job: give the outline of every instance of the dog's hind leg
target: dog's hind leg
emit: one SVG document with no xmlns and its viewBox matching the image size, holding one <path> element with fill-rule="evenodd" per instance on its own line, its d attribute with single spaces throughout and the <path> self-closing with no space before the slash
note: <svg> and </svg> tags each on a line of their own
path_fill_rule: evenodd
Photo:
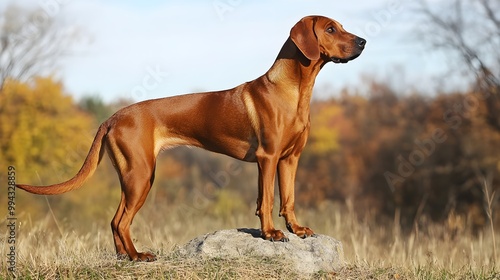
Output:
<svg viewBox="0 0 500 280">
<path fill-rule="evenodd" d="M 121 259 L 128 257 L 127 252 L 120 237 L 118 233 L 118 225 L 122 217 L 125 206 L 125 196 L 123 192 L 121 194 L 121 200 L 118 208 L 115 215 L 112 220 L 111 223 L 112 232 L 117 255 L 118 258 Z"/>
<path fill-rule="evenodd" d="M 135 216 L 144 203 L 151 187 L 151 176 L 148 176 L 144 169 L 139 169 L 139 168 L 125 175 L 126 179 L 122 179 L 122 188 L 124 200 L 123 212 L 122 213 L 118 223 L 117 230 L 120 239 L 130 259 L 134 261 L 153 261 L 157 259 L 152 253 L 139 253 L 134 246 L 130 234 L 130 227 Z M 154 168 L 147 173 L 153 172 Z"/>
<path fill-rule="evenodd" d="M 148 145 L 135 145 L 131 147 L 135 141 L 118 141 L 111 135 L 108 142 L 108 151 L 111 159 L 119 175 L 122 192 L 120 204 L 114 217 L 111 223 L 116 250 L 118 257 L 122 257 L 127 254 L 132 261 L 153 261 L 157 258 L 151 253 L 141 253 L 137 251 L 132 241 L 130 233 L 130 226 L 136 214 L 143 205 L 154 181 L 155 162 L 155 157 L 152 149 L 147 149 Z"/>
</svg>

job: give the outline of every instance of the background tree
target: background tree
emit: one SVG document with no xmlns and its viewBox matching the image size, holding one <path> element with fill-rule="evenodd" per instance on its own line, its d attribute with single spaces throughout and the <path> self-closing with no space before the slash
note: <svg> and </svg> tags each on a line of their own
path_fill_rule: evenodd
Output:
<svg viewBox="0 0 500 280">
<path fill-rule="evenodd" d="M 422 20 L 417 29 L 422 39 L 430 45 L 430 50 L 434 49 L 443 51 L 453 60 L 459 61 L 458 65 L 451 66 L 464 71 L 473 78 L 475 89 L 485 99 L 488 112 L 487 118 L 491 125 L 500 131 L 500 26 L 500 0 L 462 0 L 442 1 L 435 3 L 431 7 L 426 0 L 419 0 L 418 14 L 422 16 Z"/>
<path fill-rule="evenodd" d="M 36 78 L 29 84 L 10 80 L 6 82 L 0 94 L 0 156 L 2 163 L 15 165 L 17 170 L 21 170 L 18 180 L 30 183 L 46 184 L 68 179 L 77 171 L 91 144 L 95 129 L 91 116 L 78 108 L 74 103 L 72 97 L 65 93 L 62 84 L 50 78 Z"/>
<path fill-rule="evenodd" d="M 2 89 L 7 79 L 11 79 L 19 81 L 24 81 L 36 75 L 45 74 L 49 71 L 53 70 L 57 62 L 61 57 L 69 54 L 72 46 L 78 34 L 74 28 L 67 28 L 63 29 L 55 20 L 55 14 L 48 14 L 43 8 L 32 9 L 22 8 L 13 4 L 8 6 L 5 10 L 0 11 L 0 89 Z"/>
<path fill-rule="evenodd" d="M 92 114 L 96 120 L 97 126 L 107 119 L 115 112 L 111 106 L 105 103 L 99 95 L 88 95 L 83 97 L 79 102 L 79 106 L 84 110 Z"/>
</svg>

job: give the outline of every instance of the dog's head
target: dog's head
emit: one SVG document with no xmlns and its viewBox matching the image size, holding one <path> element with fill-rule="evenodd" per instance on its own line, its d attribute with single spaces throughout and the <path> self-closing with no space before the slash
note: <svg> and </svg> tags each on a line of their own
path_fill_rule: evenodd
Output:
<svg viewBox="0 0 500 280">
<path fill-rule="evenodd" d="M 344 30 L 341 24 L 334 20 L 321 16 L 308 16 L 301 19 L 298 23 L 293 26 L 290 33 L 290 37 L 295 44 L 305 57 L 312 61 L 321 59 L 326 62 L 331 61 L 335 63 L 345 63 L 359 56 L 363 50 L 366 44 L 366 40 Z"/>
</svg>

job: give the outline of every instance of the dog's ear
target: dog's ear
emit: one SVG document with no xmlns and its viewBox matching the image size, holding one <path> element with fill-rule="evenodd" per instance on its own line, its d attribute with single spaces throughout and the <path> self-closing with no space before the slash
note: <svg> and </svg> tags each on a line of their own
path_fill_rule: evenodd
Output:
<svg viewBox="0 0 500 280">
<path fill-rule="evenodd" d="M 301 19 L 298 23 L 294 25 L 290 32 L 290 36 L 292 40 L 302 53 L 310 60 L 316 60 L 320 58 L 320 52 L 318 40 L 314 31 L 314 24 L 315 22 L 313 17 L 306 17 Z"/>
</svg>

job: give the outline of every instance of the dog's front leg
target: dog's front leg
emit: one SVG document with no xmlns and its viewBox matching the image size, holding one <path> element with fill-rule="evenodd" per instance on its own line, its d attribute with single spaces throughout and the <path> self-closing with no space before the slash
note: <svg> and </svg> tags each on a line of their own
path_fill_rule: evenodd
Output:
<svg viewBox="0 0 500 280">
<path fill-rule="evenodd" d="M 279 214 L 285 218 L 287 229 L 291 232 L 302 238 L 314 236 L 314 232 L 310 228 L 301 226 L 298 223 L 294 211 L 294 191 L 295 177 L 299 159 L 299 155 L 291 155 L 286 158 L 280 160 L 278 164 L 278 170 L 279 186 L 281 205 Z"/>
<path fill-rule="evenodd" d="M 272 241 L 289 241 L 282 231 L 275 229 L 272 216 L 274 197 L 274 186 L 278 159 L 270 157 L 258 158 L 259 180 L 259 190 L 258 194 L 256 215 L 259 216 L 261 223 L 261 234 L 264 239 Z"/>
</svg>

